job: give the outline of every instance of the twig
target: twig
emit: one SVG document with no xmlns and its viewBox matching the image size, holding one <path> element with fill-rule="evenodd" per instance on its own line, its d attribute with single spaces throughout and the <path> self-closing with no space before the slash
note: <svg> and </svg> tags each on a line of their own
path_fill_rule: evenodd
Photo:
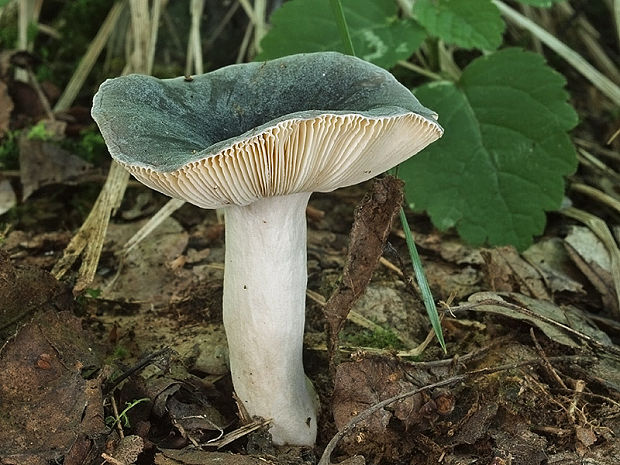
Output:
<svg viewBox="0 0 620 465">
<path fill-rule="evenodd" d="M 394 272 L 401 277 L 405 277 L 405 276 L 402 270 L 384 257 L 379 258 L 379 263 Z"/>
<path fill-rule="evenodd" d="M 429 70 L 425 68 L 404 60 L 401 60 L 396 63 L 400 66 L 436 81 L 444 80 L 442 76 Z"/>
<path fill-rule="evenodd" d="M 243 437 L 261 428 L 266 427 L 270 424 L 272 420 L 257 419 L 259 420 L 254 420 L 232 431 L 221 437 L 211 440 L 201 445 L 204 447 L 215 447 L 219 449 L 242 437 Z"/>
<path fill-rule="evenodd" d="M 574 395 L 568 410 L 568 414 L 570 418 L 573 423 L 575 422 L 575 412 L 578 400 L 579 400 L 580 394 L 584 391 L 586 383 L 582 380 L 577 380 L 575 384 Z"/>
<path fill-rule="evenodd" d="M 245 32 L 236 58 L 235 63 L 239 63 L 243 61 L 245 57 L 248 50 L 250 40 L 254 27 L 252 22 L 250 22 L 247 27 Z"/>
<path fill-rule="evenodd" d="M 203 74 L 204 70 L 203 61 L 201 41 L 200 28 L 205 2 L 204 0 L 190 0 L 190 8 L 191 24 L 187 47 L 187 51 L 185 73 L 187 75 L 192 75 L 192 68 L 196 74 Z"/>
<path fill-rule="evenodd" d="M 593 154 L 582 148 L 578 148 L 578 158 L 579 162 L 592 166 L 596 169 L 618 181 L 620 181 L 620 174 L 612 168 L 607 165 L 593 155 Z"/>
<path fill-rule="evenodd" d="M 532 340 L 539 355 L 543 361 L 543 364 L 547 370 L 547 371 L 560 387 L 567 389 L 567 386 L 557 373 L 549 361 L 539 342 L 536 337 L 535 332 L 533 326 L 530 329 L 530 335 Z"/>
<path fill-rule="evenodd" d="M 124 436 L 124 432 L 122 426 L 120 417 L 115 399 L 113 393 L 110 397 L 113 411 L 115 419 L 116 426 L 119 433 L 120 438 L 122 439 L 126 436 Z"/>
<path fill-rule="evenodd" d="M 573 140 L 579 146 L 590 150 L 599 154 L 605 157 L 613 159 L 615 161 L 620 162 L 620 153 L 600 146 L 595 142 L 584 139 L 578 137 L 574 137 Z"/>
<path fill-rule="evenodd" d="M 322 455 L 318 465 L 331 465 L 330 457 L 340 440 L 361 422 L 365 420 L 381 409 L 402 399 L 433 389 L 448 386 L 469 379 L 522 367 L 543 364 L 545 360 L 539 359 L 534 359 L 512 364 L 506 364 L 494 367 L 480 369 L 451 377 L 435 383 L 424 386 L 420 388 L 402 393 L 380 402 L 361 412 L 347 423 L 329 442 Z M 579 356 L 559 356 L 555 357 L 550 357 L 549 361 L 561 362 L 572 361 L 591 361 L 595 359 Z"/>
<path fill-rule="evenodd" d="M 167 355 L 173 351 L 169 348 L 164 346 L 164 348 L 149 355 L 139 361 L 132 367 L 116 378 L 110 381 L 108 385 L 107 381 L 102 388 L 103 393 L 106 394 L 113 390 L 121 383 L 126 379 L 136 373 L 142 370 L 147 366 L 151 364 L 155 360 L 163 355 Z"/>
<path fill-rule="evenodd" d="M 41 87 L 29 65 L 26 70 L 30 83 L 34 89 L 46 115 L 49 120 L 54 121 L 56 120 L 54 113 L 53 113 L 48 99 Z"/>
<path fill-rule="evenodd" d="M 210 48 L 228 24 L 236 12 L 240 5 L 239 1 L 237 0 L 231 6 L 217 26 L 210 37 L 208 38 L 207 43 L 207 47 Z"/>
</svg>

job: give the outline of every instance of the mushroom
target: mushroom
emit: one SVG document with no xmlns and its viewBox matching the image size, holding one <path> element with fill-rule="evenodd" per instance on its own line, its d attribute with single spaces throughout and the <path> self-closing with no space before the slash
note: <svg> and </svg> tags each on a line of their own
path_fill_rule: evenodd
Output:
<svg viewBox="0 0 620 465">
<path fill-rule="evenodd" d="M 206 209 L 225 208 L 225 260 L 223 314 L 234 390 L 250 415 L 272 419 L 270 430 L 275 445 L 313 445 L 317 434 L 317 397 L 303 370 L 302 355 L 307 277 L 305 211 L 311 192 L 326 192 L 365 181 L 397 165 L 440 137 L 443 131 L 432 112 L 421 105 L 416 98 L 387 71 L 357 58 L 333 52 L 294 55 L 266 62 L 234 65 L 188 79 L 180 78 L 162 80 L 142 75 L 131 75 L 105 81 L 95 96 L 91 114 L 99 126 L 112 156 L 141 182 L 158 191 Z"/>
</svg>

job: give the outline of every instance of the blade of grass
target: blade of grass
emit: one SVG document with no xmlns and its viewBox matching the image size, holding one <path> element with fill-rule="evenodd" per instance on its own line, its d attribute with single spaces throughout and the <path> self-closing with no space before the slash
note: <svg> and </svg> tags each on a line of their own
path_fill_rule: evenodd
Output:
<svg viewBox="0 0 620 465">
<path fill-rule="evenodd" d="M 447 352 L 445 342 L 443 336 L 441 324 L 432 294 L 425 275 L 424 271 L 411 231 L 403 208 L 401 207 L 399 214 L 409 252 L 412 261 L 413 269 L 421 291 L 426 310 L 438 340 L 445 354 Z"/>
<path fill-rule="evenodd" d="M 433 329 L 442 348 L 445 354 L 447 352 L 440 321 L 433 297 L 431 292 L 410 230 L 403 208 L 401 207 L 399 215 L 404 232 L 415 275 L 422 294 L 423 301 Z M 350 55 L 356 56 L 340 0 L 330 0 L 339 31 L 346 50 Z"/>
<path fill-rule="evenodd" d="M 331 5 L 336 21 L 344 46 L 346 51 L 349 55 L 356 56 L 344 13 L 341 2 L 340 0 L 330 0 Z"/>
</svg>

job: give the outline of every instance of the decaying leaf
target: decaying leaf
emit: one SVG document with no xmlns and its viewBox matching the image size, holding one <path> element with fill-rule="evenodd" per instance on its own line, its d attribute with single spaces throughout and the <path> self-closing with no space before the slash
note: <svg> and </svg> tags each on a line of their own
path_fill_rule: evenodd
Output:
<svg viewBox="0 0 620 465">
<path fill-rule="evenodd" d="M 60 462 L 63 457 L 71 457 L 76 461 L 76 455 L 82 455 L 81 445 L 86 441 L 90 443 L 86 453 L 77 463 L 84 463 L 88 454 L 97 450 L 96 437 L 106 432 L 99 379 L 88 380 L 82 377 L 82 368 L 99 365 L 99 359 L 91 336 L 81 329 L 81 321 L 70 313 L 51 310 L 38 315 L 29 323 L 23 326 L 18 332 L 0 351 L 0 403 L 3 413 L 0 417 L 0 462 L 8 464 L 26 464 Z M 73 450 L 75 445 L 80 451 Z"/>
<path fill-rule="evenodd" d="M 27 199 L 31 194 L 41 187 L 52 184 L 74 184 L 93 166 L 77 156 L 51 142 L 33 139 L 29 139 L 25 133 L 19 138 L 19 152 L 20 176 L 23 189 L 23 200 Z"/>
<path fill-rule="evenodd" d="M 562 325 L 591 337 L 603 344 L 612 344 L 609 336 L 599 329 L 592 326 L 580 310 L 571 306 L 561 307 L 547 300 L 536 299 L 517 293 L 503 293 L 481 292 L 471 295 L 468 302 L 484 302 L 484 305 L 476 306 L 476 310 L 498 314 L 512 319 L 523 320 L 532 324 L 545 333 L 551 340 L 570 347 L 576 347 L 580 346 L 569 333 L 561 328 Z M 525 311 L 521 312 L 509 304 L 514 304 Z M 501 305 L 506 302 L 510 305 Z"/>
<path fill-rule="evenodd" d="M 130 435 L 122 438 L 115 447 L 113 453 L 105 455 L 113 457 L 117 461 L 124 464 L 133 464 L 137 459 L 139 455 L 144 449 L 144 441 L 142 437 L 135 435 Z"/>
<path fill-rule="evenodd" d="M 418 436 L 415 432 L 426 430 L 441 418 L 452 413 L 455 405 L 455 396 L 445 388 L 408 396 L 381 409 L 376 410 L 370 417 L 356 424 L 355 428 L 341 439 L 339 446 L 349 453 L 375 456 L 379 453 L 385 463 L 406 463 L 418 440 L 423 440 L 423 435 Z M 436 379 L 432 374 L 423 369 L 416 369 L 389 358 L 374 357 L 359 359 L 355 361 L 342 363 L 337 367 L 332 405 L 332 409 L 336 427 L 340 430 L 357 415 L 384 400 L 431 383 Z M 401 435 L 403 430 L 408 432 L 405 436 Z"/>
<path fill-rule="evenodd" d="M 521 257 L 514 247 L 499 247 L 481 251 L 485 263 L 486 273 L 486 278 L 489 282 L 490 289 L 500 292 L 518 292 L 539 299 L 551 299 L 547 291 L 540 275 L 533 267 L 524 260 Z"/>
<path fill-rule="evenodd" d="M 371 194 L 367 196 L 356 210 L 354 216 L 354 222 L 350 235 L 350 241 L 347 259 L 341 282 L 328 301 L 324 308 L 324 312 L 329 326 L 329 348 L 332 355 L 337 344 L 338 335 L 352 306 L 362 294 L 370 281 L 373 272 L 382 254 L 384 245 L 391 228 L 392 222 L 403 202 L 402 181 L 390 176 L 374 181 Z"/>
<path fill-rule="evenodd" d="M 458 426 L 456 435 L 451 441 L 451 445 L 474 444 L 486 435 L 494 420 L 497 414 L 499 406 L 496 402 L 485 402 L 481 404 L 477 401 L 469 410 Z"/>
<path fill-rule="evenodd" d="M 584 286 L 578 281 L 579 273 L 575 268 L 568 255 L 563 242 L 560 238 L 552 238 L 539 241 L 523 252 L 523 256 L 541 275 L 548 289 L 551 293 L 562 292 L 569 292 L 585 294 Z"/>
<path fill-rule="evenodd" d="M 381 358 L 365 358 L 357 361 L 341 363 L 337 368 L 332 404 L 335 423 L 339 430 L 359 413 L 386 399 L 407 391 L 416 389 L 418 381 L 423 385 L 427 382 L 428 374 L 424 373 L 421 380 L 415 380 L 405 375 L 405 371 L 396 362 Z M 416 394 L 394 403 L 387 408 L 379 410 L 368 419 L 357 424 L 356 428 L 372 435 L 383 435 L 391 419 L 395 418 L 401 421 L 405 427 L 426 425 L 428 421 L 451 412 L 454 406 L 454 399 L 448 391 L 439 391 L 431 395 L 424 393 Z"/>
<path fill-rule="evenodd" d="M 570 257 L 576 265 L 588 279 L 600 294 L 604 305 L 612 310 L 613 313 L 618 311 L 618 302 L 612 273 L 611 261 L 609 253 L 602 242 L 589 228 L 580 226 L 573 226 L 564 241 L 567 250 Z"/>
<path fill-rule="evenodd" d="M 545 451 L 547 444 L 547 440 L 543 437 L 532 432 L 524 422 L 517 422 L 513 425 L 506 421 L 506 428 L 492 433 L 491 436 L 496 442 L 496 457 L 509 459 L 511 464 L 518 465 L 538 465 L 546 462 L 547 458 Z"/>
<path fill-rule="evenodd" d="M 10 336 L 14 334 L 18 324 L 31 318 L 34 312 L 57 308 L 66 309 L 71 309 L 73 300 L 69 289 L 57 281 L 48 273 L 38 268 L 31 266 L 17 266 L 13 264 L 6 252 L 0 251 L 0 346 Z"/>
</svg>

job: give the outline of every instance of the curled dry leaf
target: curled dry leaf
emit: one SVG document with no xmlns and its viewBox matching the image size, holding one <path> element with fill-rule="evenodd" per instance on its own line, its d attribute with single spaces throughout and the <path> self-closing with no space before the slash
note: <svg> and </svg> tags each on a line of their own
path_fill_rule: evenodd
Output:
<svg viewBox="0 0 620 465">
<path fill-rule="evenodd" d="M 592 325 L 580 309 L 573 306 L 559 306 L 550 301 L 532 298 L 518 293 L 505 293 L 479 292 L 469 297 L 469 302 L 480 302 L 485 304 L 476 306 L 476 310 L 497 314 L 513 319 L 524 320 L 540 329 L 550 339 L 565 346 L 574 347 L 579 347 L 582 341 L 577 341 L 562 326 L 575 330 L 605 345 L 610 345 L 611 341 L 608 335 Z"/>
<path fill-rule="evenodd" d="M 96 439 L 106 431 L 103 419 L 100 379 L 83 379 L 82 368 L 100 365 L 93 339 L 81 328 L 81 321 L 70 313 L 51 310 L 40 314 L 22 328 L 0 351 L 0 403 L 4 412 L 0 417 L 0 463 L 22 464 L 58 462 L 65 458 L 65 463 L 90 463 L 85 456 L 97 449 Z M 85 441 L 89 443 L 88 452 L 83 455 L 82 446 Z"/>
<path fill-rule="evenodd" d="M 327 302 L 324 311 L 329 327 L 329 346 L 332 354 L 337 344 L 338 334 L 346 320 L 348 314 L 353 305 L 363 293 L 371 279 L 374 270 L 383 252 L 384 245 L 391 228 L 392 222 L 402 203 L 403 198 L 402 181 L 390 176 L 386 176 L 373 184 L 372 191 L 357 208 L 354 215 L 355 220 L 350 235 L 350 243 L 342 279 L 339 285 Z"/>
<path fill-rule="evenodd" d="M 612 267 L 610 255 L 605 246 L 597 236 L 588 228 L 580 226 L 573 226 L 564 240 L 565 246 L 569 256 L 580 270 L 588 279 L 600 294 L 604 306 L 617 312 L 618 310 L 618 301 L 612 271 Z"/>
</svg>

